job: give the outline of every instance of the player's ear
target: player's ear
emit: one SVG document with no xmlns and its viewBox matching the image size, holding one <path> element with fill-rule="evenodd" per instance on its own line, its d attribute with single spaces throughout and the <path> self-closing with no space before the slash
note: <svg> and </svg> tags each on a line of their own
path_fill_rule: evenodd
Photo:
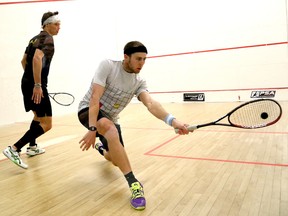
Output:
<svg viewBox="0 0 288 216">
<path fill-rule="evenodd" d="M 129 58 L 130 56 L 126 54 L 124 54 L 124 60 L 130 59 Z"/>
</svg>

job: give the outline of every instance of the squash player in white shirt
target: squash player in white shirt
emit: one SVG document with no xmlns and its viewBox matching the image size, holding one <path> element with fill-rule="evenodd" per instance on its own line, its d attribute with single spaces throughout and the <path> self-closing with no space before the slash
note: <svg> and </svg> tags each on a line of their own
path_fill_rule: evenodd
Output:
<svg viewBox="0 0 288 216">
<path fill-rule="evenodd" d="M 131 41 L 126 44 L 124 48 L 124 61 L 119 61 L 105 60 L 101 62 L 92 80 L 89 90 L 80 102 L 78 112 L 79 121 L 89 130 L 79 142 L 80 147 L 83 151 L 87 150 L 92 146 L 96 148 L 105 158 L 110 161 L 121 170 L 127 181 L 132 194 L 130 201 L 131 206 L 137 210 L 143 210 L 146 206 L 146 201 L 144 195 L 143 185 L 138 181 L 134 175 L 127 155 L 124 147 L 124 143 L 122 138 L 120 126 L 117 121 L 119 113 L 127 106 L 135 95 L 147 108 L 149 112 L 157 118 L 163 121 L 175 129 L 179 129 L 179 134 L 183 135 L 189 133 L 187 128 L 188 124 L 185 124 L 176 119 L 173 115 L 168 113 L 161 105 L 161 104 L 153 99 L 148 92 L 146 82 L 139 74 L 145 63 L 146 57 L 148 52 L 145 46 L 139 41 Z M 96 137 L 100 137 L 101 143 L 95 143 Z"/>
</svg>

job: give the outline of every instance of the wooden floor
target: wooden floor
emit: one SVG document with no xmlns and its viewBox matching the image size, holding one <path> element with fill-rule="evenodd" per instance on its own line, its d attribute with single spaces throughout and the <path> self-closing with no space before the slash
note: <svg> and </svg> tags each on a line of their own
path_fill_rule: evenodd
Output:
<svg viewBox="0 0 288 216">
<path fill-rule="evenodd" d="M 127 183 L 119 169 L 103 159 L 94 149 L 84 152 L 80 151 L 78 142 L 86 131 L 79 123 L 76 114 L 54 118 L 54 124 L 51 131 L 39 138 L 38 144 L 47 148 L 45 154 L 29 158 L 23 153 L 22 158 L 29 166 L 28 170 L 21 169 L 1 154 L 0 159 L 0 215 L 6 216 L 11 215 L 32 216 L 37 215 L 74 216 L 93 216 L 127 216 L 138 215 L 165 216 L 172 215 L 193 216 L 216 215 L 287 216 L 288 212 L 288 102 L 280 102 L 283 108 L 283 118 L 276 124 L 266 128 L 251 130 L 214 126 L 200 129 L 189 135 L 183 136 L 176 135 L 172 129 L 149 114 L 142 104 L 130 104 L 122 114 L 120 120 L 122 127 L 126 150 L 128 154 L 135 174 L 144 186 L 147 203 L 147 208 L 141 212 L 133 210 L 129 204 L 130 193 Z M 188 123 L 201 123 L 216 119 L 240 103 L 200 103 L 166 104 L 162 105 L 179 119 Z M 29 122 L 20 122 L 12 125 L 0 127 L 0 146 L 1 150 L 17 141 L 26 131 L 29 126 Z"/>
</svg>

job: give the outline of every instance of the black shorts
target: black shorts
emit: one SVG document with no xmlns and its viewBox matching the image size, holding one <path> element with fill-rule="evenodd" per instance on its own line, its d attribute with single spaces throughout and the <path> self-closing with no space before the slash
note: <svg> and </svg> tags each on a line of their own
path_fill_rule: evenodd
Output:
<svg viewBox="0 0 288 216">
<path fill-rule="evenodd" d="M 36 112 L 37 117 L 43 117 L 47 116 L 51 117 L 52 115 L 52 108 L 50 100 L 47 89 L 43 86 L 42 85 L 43 96 L 44 96 L 41 100 L 40 104 L 35 104 L 33 100 L 30 98 L 32 98 L 34 85 L 29 84 L 22 81 L 22 85 L 21 86 L 23 97 L 24 105 L 26 112 L 30 111 L 31 110 Z"/>
<path fill-rule="evenodd" d="M 81 124 L 84 126 L 88 129 L 89 125 L 89 108 L 84 108 L 78 112 L 78 118 Z M 96 137 L 100 137 L 99 138 L 103 145 L 106 150 L 109 151 L 107 140 L 102 135 L 97 132 L 96 133 Z M 119 124 L 114 124 L 116 127 L 119 135 L 120 143 L 124 146 L 123 138 L 122 137 L 121 128 Z M 98 120 L 102 118 L 106 118 L 103 114 L 101 110 L 99 110 L 97 121 Z"/>
</svg>

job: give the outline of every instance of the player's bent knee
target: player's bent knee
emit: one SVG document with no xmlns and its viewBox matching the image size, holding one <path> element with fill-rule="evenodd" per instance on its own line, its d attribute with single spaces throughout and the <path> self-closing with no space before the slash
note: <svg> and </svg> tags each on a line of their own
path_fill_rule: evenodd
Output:
<svg viewBox="0 0 288 216">
<path fill-rule="evenodd" d="M 111 133 L 116 135 L 117 134 L 118 136 L 118 131 L 114 124 L 114 123 L 109 120 L 103 120 L 105 121 L 101 121 L 101 123 L 97 124 L 97 129 L 99 133 L 103 135 L 107 133 L 105 132 L 109 132 L 111 135 Z"/>
</svg>

